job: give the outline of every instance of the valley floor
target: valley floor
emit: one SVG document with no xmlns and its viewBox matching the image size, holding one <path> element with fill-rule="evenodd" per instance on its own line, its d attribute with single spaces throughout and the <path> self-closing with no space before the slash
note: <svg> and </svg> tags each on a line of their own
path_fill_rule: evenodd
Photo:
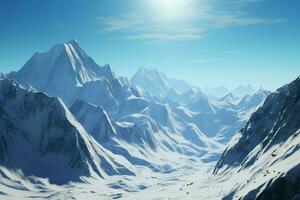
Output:
<svg viewBox="0 0 300 200">
<path fill-rule="evenodd" d="M 138 176 L 113 176 L 106 179 L 105 181 L 88 178 L 84 180 L 87 183 L 70 183 L 69 185 L 59 186 L 49 184 L 46 180 L 34 178 L 37 184 L 33 184 L 23 180 L 20 181 L 18 177 L 8 171 L 2 170 L 10 180 L 6 181 L 2 180 L 0 198 L 5 199 L 88 199 L 167 199 L 221 199 L 223 195 L 224 187 L 220 185 L 223 181 L 217 181 L 215 177 L 212 175 L 213 163 L 207 164 L 199 164 L 199 162 L 190 161 L 187 166 L 181 166 L 177 169 L 168 173 L 155 173 L 145 168 L 141 168 Z"/>
<path fill-rule="evenodd" d="M 252 169 L 243 170 L 239 173 L 234 170 L 225 174 L 217 175 L 212 174 L 214 163 L 204 164 L 194 161 L 189 161 L 186 165 L 180 166 L 174 171 L 166 173 L 156 173 L 146 168 L 139 168 L 138 176 L 112 176 L 102 180 L 91 178 L 83 179 L 84 183 L 71 183 L 67 185 L 60 186 L 49 184 L 47 180 L 38 178 L 33 178 L 29 181 L 16 176 L 16 173 L 8 171 L 5 169 L 1 168 L 1 176 L 6 178 L 0 178 L 0 199 L 6 200 L 27 199 L 51 199 L 55 200 L 76 199 L 80 200 L 93 199 L 101 200 L 112 199 L 141 200 L 163 200 L 168 199 L 172 200 L 199 199 L 207 200 L 232 199 L 239 199 L 246 196 L 249 192 L 262 190 L 271 182 L 282 175 L 280 166 L 255 173 L 251 173 Z M 246 199 L 254 199 L 248 196 Z"/>
<path fill-rule="evenodd" d="M 172 199 L 221 199 L 229 194 L 229 191 L 232 187 L 232 182 L 225 181 L 230 177 L 222 177 L 212 175 L 214 163 L 206 164 L 201 164 L 191 161 L 188 166 L 181 166 L 177 169 L 169 173 L 155 173 L 145 168 L 141 168 L 138 176 L 113 176 L 106 179 L 105 181 L 88 178 L 84 180 L 87 183 L 74 183 L 64 186 L 58 186 L 49 184 L 43 179 L 35 179 L 38 184 L 34 184 L 24 181 L 10 181 L 17 177 L 10 177 L 11 180 L 5 184 L 1 183 L 1 199 L 9 199 L 13 200 L 18 199 L 83 199 L 124 199 L 128 200 L 151 199 L 159 200 Z M 10 172 L 5 173 L 9 176 Z"/>
</svg>

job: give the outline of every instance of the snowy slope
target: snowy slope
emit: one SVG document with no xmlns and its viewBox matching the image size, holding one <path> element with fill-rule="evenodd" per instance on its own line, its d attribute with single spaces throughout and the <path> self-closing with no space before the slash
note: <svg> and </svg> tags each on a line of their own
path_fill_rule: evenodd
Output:
<svg viewBox="0 0 300 200">
<path fill-rule="evenodd" d="M 270 95 L 271 92 L 263 89 L 264 88 L 261 88 L 256 91 L 243 97 L 238 103 L 237 105 L 239 109 L 244 110 L 250 110 L 259 106 L 263 103 L 267 96 Z"/>
<path fill-rule="evenodd" d="M 172 162 L 161 155 L 168 154 L 201 157 L 205 154 L 205 159 L 209 159 L 219 154 L 223 146 L 209 139 L 194 125 L 186 122 L 178 117 L 167 104 L 151 103 L 144 104 L 144 108 L 132 113 L 126 115 L 118 121 L 112 120 L 100 107 L 81 101 L 75 103 L 71 108 L 72 113 L 100 144 L 110 151 L 122 156 L 134 165 L 140 165 L 148 167 L 153 170 L 164 170 L 166 165 L 170 165 Z M 167 168 L 172 168 L 176 166 L 170 166 Z M 153 155 L 157 156 L 154 160 Z"/>
<path fill-rule="evenodd" d="M 253 114 L 245 127 L 241 132 L 232 142 L 230 146 L 226 149 L 217 165 L 216 164 L 215 173 L 225 173 L 232 170 L 237 170 L 237 175 L 251 171 L 252 177 L 247 177 L 252 180 L 246 186 L 240 185 L 234 192 L 249 199 L 270 194 L 275 198 L 279 198 L 281 194 L 282 199 L 291 199 L 299 190 L 292 189 L 284 194 L 280 187 L 298 187 L 300 178 L 299 160 L 300 152 L 299 148 L 300 138 L 300 121 L 298 120 L 300 117 L 300 76 L 295 81 L 279 89 L 268 97 L 262 107 Z"/>
<path fill-rule="evenodd" d="M 108 81 L 112 80 L 114 76 L 107 65 L 101 68 L 89 57 L 85 53 L 79 46 L 75 40 L 73 40 L 64 44 L 59 44 L 52 47 L 48 52 L 44 53 L 35 53 L 16 75 L 16 79 L 22 83 L 24 82 L 33 86 L 41 90 L 50 90 L 50 91 L 62 89 L 64 90 L 69 89 L 73 86 L 81 86 L 84 84 L 93 80 L 99 79 L 100 76 L 104 77 L 108 79 Z M 64 79 L 64 83 L 67 88 L 61 88 L 61 83 Z"/>
<path fill-rule="evenodd" d="M 271 92 L 261 89 L 252 94 L 246 96 L 240 100 L 232 94 L 228 94 L 221 98 L 216 100 L 211 100 L 203 98 L 202 103 L 197 101 L 192 104 L 187 106 L 197 106 L 203 111 L 198 113 L 195 117 L 194 123 L 198 125 L 203 132 L 210 136 L 216 136 L 219 140 L 221 142 L 225 144 L 230 141 L 233 136 L 244 126 L 250 117 L 252 113 L 256 111 L 263 103 L 267 97 Z M 192 109 L 197 111 L 197 108 Z"/>
<path fill-rule="evenodd" d="M 131 83 L 139 87 L 149 94 L 154 97 L 157 97 L 161 99 L 168 98 L 172 98 L 177 92 L 178 96 L 183 94 L 196 87 L 190 85 L 190 84 L 183 80 L 180 80 L 172 78 L 168 78 L 164 73 L 160 72 L 156 69 L 150 69 L 143 67 L 141 67 L 133 76 L 131 79 Z M 182 99 L 175 97 L 176 98 L 172 100 L 177 100 L 182 101 Z"/>
<path fill-rule="evenodd" d="M 232 93 L 236 96 L 241 97 L 251 94 L 254 92 L 255 92 L 255 88 L 254 88 L 250 85 L 245 86 L 240 84 L 238 86 L 230 91 Z"/>
<path fill-rule="evenodd" d="M 211 151 L 212 147 L 219 147 L 212 150 L 214 155 L 221 150 L 222 145 L 217 144 L 216 142 L 207 138 L 200 128 L 191 121 L 186 121 L 173 113 L 177 105 L 169 104 L 166 102 L 157 102 L 137 87 L 133 87 L 130 82 L 124 77 L 116 77 L 112 72 L 109 66 L 100 67 L 81 49 L 76 41 L 71 41 L 64 44 L 55 45 L 48 52 L 40 54 L 35 54 L 25 65 L 22 69 L 15 73 L 12 73 L 8 76 L 17 80 L 26 85 L 43 91 L 50 95 L 60 97 L 70 108 L 73 104 L 72 110 L 78 119 L 92 136 L 101 144 L 108 141 L 113 143 L 109 149 L 113 153 L 120 152 L 119 146 L 122 141 L 130 145 L 136 145 L 136 152 L 141 151 L 155 151 L 159 145 L 163 151 L 171 151 L 187 155 L 203 155 L 204 152 Z M 158 80 L 158 87 L 162 88 L 162 91 L 168 91 L 169 79 L 162 74 L 155 70 L 149 72 L 145 69 L 141 68 L 140 73 L 146 73 L 150 79 Z M 201 91 L 195 89 L 191 89 L 184 93 L 184 98 L 193 99 L 200 95 Z M 91 106 L 75 105 L 79 101 L 88 103 L 100 108 L 86 108 L 82 110 L 81 106 L 86 107 Z M 104 112 L 107 120 L 103 122 L 101 116 Z M 110 128 L 109 120 L 113 123 L 111 129 L 115 129 L 115 134 Z M 135 156 L 144 159 L 143 154 Z M 122 151 L 126 150 L 127 147 L 121 147 Z M 109 129 L 109 133 L 102 133 Z M 96 113 L 97 118 L 91 113 Z M 121 154 L 126 159 L 127 155 Z M 177 81 L 172 80 L 173 84 Z"/>
<path fill-rule="evenodd" d="M 110 66 L 106 65 L 101 67 L 93 61 L 94 60 L 87 55 L 75 40 L 73 40 L 64 44 L 59 44 L 54 46 L 48 51 L 44 53 L 35 53 L 25 65 L 18 71 L 7 75 L 10 78 L 15 79 L 19 82 L 24 85 L 30 86 L 47 93 L 48 95 L 60 97 L 67 106 L 71 106 L 76 100 L 81 99 L 103 107 L 109 112 L 113 112 L 116 111 L 119 101 L 133 95 L 139 95 L 136 90 L 126 83 L 126 79 L 117 77 L 112 71 Z"/>
<path fill-rule="evenodd" d="M 142 68 L 132 77 L 132 82 L 143 89 L 142 96 L 151 101 L 159 101 L 160 103 L 169 104 L 173 110 L 178 109 L 175 107 L 183 106 L 193 115 L 184 123 L 190 123 L 196 126 L 202 132 L 208 136 L 213 137 L 221 143 L 226 144 L 245 124 L 253 112 L 263 103 L 269 92 L 261 89 L 250 94 L 243 98 L 235 97 L 232 93 L 227 94 L 228 90 L 221 88 L 214 88 L 217 90 L 227 91 L 222 93 L 227 95 L 221 98 L 214 98 L 205 94 L 198 88 L 191 86 L 186 88 L 185 92 L 180 92 L 171 86 L 169 79 L 163 74 L 157 71 L 144 68 Z M 240 89 L 248 89 L 247 92 L 250 92 L 250 87 L 239 86 Z M 209 88 L 205 88 L 210 92 Z M 146 94 L 150 92 L 150 96 Z M 139 105 L 138 103 L 134 105 Z"/>
<path fill-rule="evenodd" d="M 278 194 L 278 188 L 290 186 L 295 188 L 299 185 L 290 177 L 295 177 L 298 182 L 299 166 L 299 124 L 297 120 L 299 116 L 299 78 L 291 84 L 280 89 L 269 97 L 263 107 L 259 108 L 263 103 L 270 92 L 260 89 L 240 98 L 233 94 L 228 94 L 220 98 L 207 96 L 198 88 L 191 86 L 186 82 L 169 78 L 156 70 L 141 69 L 131 82 L 125 77 L 117 77 L 108 65 L 100 67 L 81 49 L 75 40 L 52 47 L 48 52 L 34 55 L 20 71 L 0 75 L 0 99 L 0 198 L 16 199 L 25 197 L 29 198 L 72 199 L 112 199 L 116 198 L 133 199 L 167 199 L 168 197 L 178 199 L 237 199 L 241 197 L 250 199 L 259 195 Z M 214 161 L 218 160 L 228 141 L 242 128 L 232 141 L 212 174 Z M 27 89 L 15 82 L 3 78 L 18 79 Z M 47 178 L 53 184 L 67 184 L 59 187 L 48 183 Z M 69 183 L 69 181 L 82 181 L 83 183 Z M 257 110 L 246 125 L 251 114 Z M 132 86 L 132 82 L 140 83 Z"/>
<path fill-rule="evenodd" d="M 77 100 L 74 104 L 70 109 L 70 110 L 75 116 L 81 124 L 83 124 L 88 133 L 90 133 L 99 143 L 103 143 L 103 142 L 108 140 L 115 135 L 116 135 L 116 130 L 115 130 L 109 117 L 105 111 L 100 107 L 91 105 L 81 100 Z"/>
<path fill-rule="evenodd" d="M 0 153 L 0 165 L 13 170 L 20 169 L 22 174 L 26 176 L 34 176 L 48 178 L 52 183 L 61 184 L 71 181 L 79 181 L 81 176 L 86 176 L 105 177 L 108 175 L 121 174 L 124 167 L 114 160 L 113 154 L 109 153 L 87 134 L 85 130 L 77 121 L 69 111 L 61 100 L 53 97 L 49 97 L 44 93 L 33 91 L 29 91 L 14 81 L 4 79 L 0 81 L 0 122 Z M 131 173 L 127 170 L 127 174 Z"/>
<path fill-rule="evenodd" d="M 72 107 L 73 113 L 93 137 L 101 144 L 105 141 L 112 141 L 110 137 L 115 136 L 112 146 L 109 150 L 114 153 L 120 151 L 120 141 L 124 141 L 130 145 L 137 145 L 136 152 L 147 150 L 154 151 L 157 147 L 161 147 L 163 151 L 171 151 L 185 155 L 191 155 L 202 156 L 204 152 L 208 152 L 207 157 L 216 157 L 223 147 L 230 139 L 245 123 L 249 116 L 254 110 L 235 110 L 233 105 L 229 108 L 218 102 L 213 102 L 204 95 L 200 89 L 184 84 L 180 81 L 168 78 L 156 70 L 149 70 L 142 67 L 132 80 L 138 82 L 158 88 L 152 88 L 154 92 L 159 92 L 156 96 L 165 98 L 155 98 L 148 94 L 149 90 L 145 91 L 138 86 L 132 86 L 130 81 L 123 77 L 116 77 L 109 65 L 100 67 L 81 49 L 76 41 L 71 41 L 64 44 L 56 45 L 47 52 L 41 54 L 37 53 L 28 61 L 22 69 L 15 73 L 10 73 L 9 77 L 14 78 L 25 84 L 43 91 L 52 96 L 59 96 L 69 108 L 76 102 L 81 101 L 100 107 L 107 116 L 107 120 L 103 122 L 99 114 L 94 114 L 98 117 L 77 112 L 91 112 L 86 110 L 80 111 Z M 121 153 L 125 159 L 133 156 Z M 145 159 L 143 155 L 135 155 L 141 159 Z M 110 129 L 109 120 L 114 123 Z M 185 88 L 177 88 L 181 84 Z M 244 104 L 251 103 L 250 99 Z M 63 79 L 65 84 L 60 84 Z M 127 144 L 122 148 L 123 152 Z M 104 126 L 100 125 L 105 122 Z M 105 133 L 107 129 L 109 133 Z"/>
<path fill-rule="evenodd" d="M 219 97 L 219 102 L 222 103 L 226 104 L 224 105 L 228 104 L 228 107 L 236 105 L 238 100 L 239 100 L 239 98 L 234 96 L 232 93 L 229 93 L 224 96 L 220 98 Z"/>
<path fill-rule="evenodd" d="M 5 79 L 6 78 L 6 74 L 2 72 L 0 72 L 0 79 Z"/>
<path fill-rule="evenodd" d="M 164 98 L 166 97 L 166 93 L 171 87 L 171 86 L 167 77 L 162 73 L 155 69 L 149 69 L 142 67 L 134 74 L 135 75 L 131 78 L 131 82 L 136 85 L 140 87 L 148 93 L 152 95 L 160 98 Z"/>
</svg>

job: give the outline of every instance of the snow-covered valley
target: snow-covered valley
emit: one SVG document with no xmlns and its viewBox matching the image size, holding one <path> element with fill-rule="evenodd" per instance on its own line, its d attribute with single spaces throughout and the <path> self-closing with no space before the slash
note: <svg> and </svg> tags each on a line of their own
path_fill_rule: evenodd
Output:
<svg viewBox="0 0 300 200">
<path fill-rule="evenodd" d="M 300 131 L 300 77 L 272 93 L 262 88 L 256 90 L 238 87 L 238 89 L 221 97 L 212 96 L 212 91 L 208 94 L 200 88 L 183 81 L 170 78 L 156 70 L 142 68 L 130 79 L 116 75 L 109 65 L 100 66 L 82 50 L 77 41 L 73 40 L 64 44 L 55 45 L 46 53 L 35 53 L 19 71 L 0 75 L 0 199 L 257 199 L 299 199 L 300 185 L 299 159 Z"/>
</svg>

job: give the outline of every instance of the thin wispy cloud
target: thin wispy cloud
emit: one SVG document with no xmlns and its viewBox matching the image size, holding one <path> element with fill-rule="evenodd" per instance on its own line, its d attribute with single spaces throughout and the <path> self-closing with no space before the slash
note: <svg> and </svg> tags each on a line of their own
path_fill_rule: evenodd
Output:
<svg viewBox="0 0 300 200">
<path fill-rule="evenodd" d="M 100 17 L 96 19 L 100 26 L 100 31 L 104 33 L 121 33 L 122 36 L 118 36 L 119 39 L 140 40 L 163 41 L 197 40 L 203 38 L 206 32 L 213 29 L 254 25 L 268 25 L 282 23 L 286 21 L 285 19 L 281 18 L 261 18 L 250 16 L 238 7 L 233 6 L 228 9 L 223 9 L 222 11 L 214 4 L 210 4 L 206 3 L 197 8 L 196 6 L 186 11 L 186 14 L 174 19 L 166 20 L 162 17 L 166 14 L 163 12 L 170 12 L 172 11 L 160 10 L 155 10 L 144 12 L 129 12 L 119 16 Z M 263 0 L 231 0 L 229 4 L 240 5 L 244 5 L 256 2 Z"/>
</svg>

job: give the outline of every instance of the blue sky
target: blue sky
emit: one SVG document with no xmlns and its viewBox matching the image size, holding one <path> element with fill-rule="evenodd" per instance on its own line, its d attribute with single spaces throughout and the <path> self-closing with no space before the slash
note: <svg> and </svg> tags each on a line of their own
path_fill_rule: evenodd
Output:
<svg viewBox="0 0 300 200">
<path fill-rule="evenodd" d="M 0 0 L 0 71 L 18 70 L 30 57 L 35 51 L 42 52 L 50 48 L 53 44 L 66 42 L 74 38 L 78 40 L 80 45 L 100 64 L 110 63 L 114 71 L 118 74 L 130 77 L 141 66 L 159 69 L 172 77 L 184 79 L 196 85 L 203 86 L 211 86 L 224 85 L 231 88 L 240 83 L 274 89 L 296 78 L 300 73 L 300 1 L 296 0 L 165 0 L 38 0 Z"/>
</svg>

